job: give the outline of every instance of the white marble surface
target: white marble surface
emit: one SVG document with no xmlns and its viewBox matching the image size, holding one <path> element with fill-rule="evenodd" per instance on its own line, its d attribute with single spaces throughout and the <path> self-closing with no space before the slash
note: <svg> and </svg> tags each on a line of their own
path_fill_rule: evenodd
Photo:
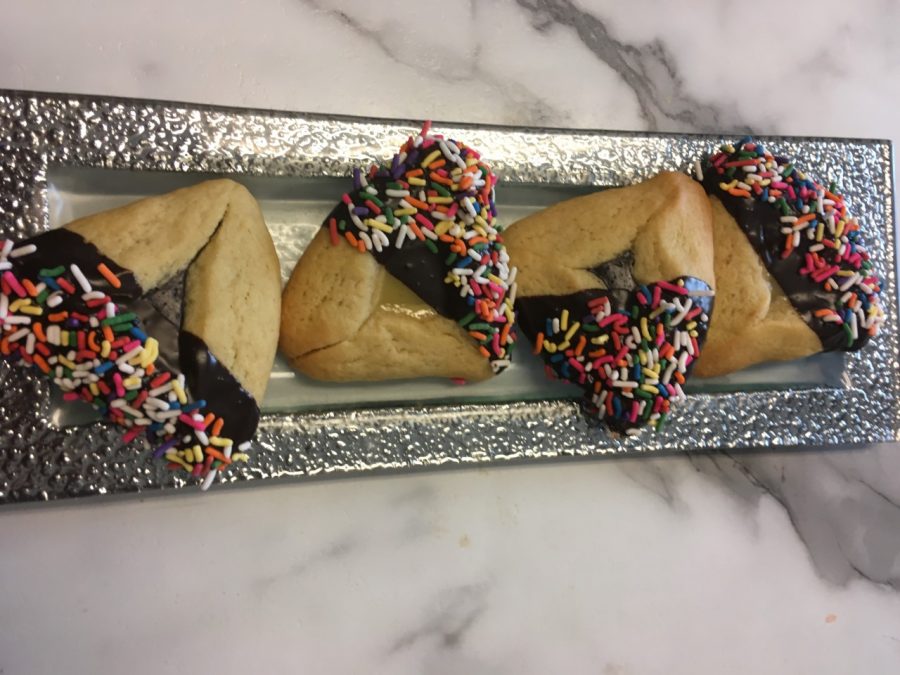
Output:
<svg viewBox="0 0 900 675">
<path fill-rule="evenodd" d="M 343 481 L 138 501 L 0 510 L 0 673 L 308 672 L 313 673 L 895 673 L 900 671 L 900 450 L 883 446 L 853 452 L 742 454 L 598 462 Z M 324 0 L 183 3 L 0 2 L 0 87 L 133 96 L 324 112 L 576 127 L 764 132 L 900 138 L 900 49 L 894 35 L 900 14 L 895 2 L 759 2 L 751 8 L 709 0 L 684 3 L 680 9 L 646 0 L 629 1 L 331 2 Z"/>
</svg>

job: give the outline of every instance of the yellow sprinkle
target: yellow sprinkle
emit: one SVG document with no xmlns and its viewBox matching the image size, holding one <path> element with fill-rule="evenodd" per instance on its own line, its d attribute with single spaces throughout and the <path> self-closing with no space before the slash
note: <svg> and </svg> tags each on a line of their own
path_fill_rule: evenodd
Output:
<svg viewBox="0 0 900 675">
<path fill-rule="evenodd" d="M 140 352 L 127 361 L 128 365 L 136 366 L 140 365 L 142 359 L 142 355 Z"/>
<path fill-rule="evenodd" d="M 590 339 L 592 344 L 602 345 L 609 341 L 609 335 L 605 335 L 598 336 Z"/>
<path fill-rule="evenodd" d="M 226 447 L 233 444 L 232 439 L 214 436 L 209 438 L 210 444 L 217 447 Z"/>
<path fill-rule="evenodd" d="M 560 327 L 563 331 L 567 330 L 568 326 L 569 312 L 567 309 L 563 309 L 561 314 L 560 321 Z"/>
<path fill-rule="evenodd" d="M 100 395 L 100 391 L 98 386 L 95 382 L 91 382 L 90 384 L 89 382 L 89 388 L 92 395 L 96 397 Z"/>
<path fill-rule="evenodd" d="M 454 201 L 452 197 L 432 196 L 428 196 L 427 201 L 428 203 L 439 204 L 450 204 Z"/>
<path fill-rule="evenodd" d="M 654 394 L 658 394 L 659 392 L 658 388 L 652 385 L 646 384 L 641 384 L 640 389 Z"/>
<path fill-rule="evenodd" d="M 434 230 L 436 234 L 441 235 L 446 234 L 453 226 L 453 221 L 439 221 Z"/>
<path fill-rule="evenodd" d="M 183 451 L 186 462 L 193 464 L 194 462 L 194 453 L 192 448 L 188 448 Z"/>
<path fill-rule="evenodd" d="M 475 216 L 475 222 L 477 223 L 484 228 L 486 228 L 489 226 L 488 224 L 480 214 Z"/>
<path fill-rule="evenodd" d="M 43 309 L 38 306 L 27 305 L 20 308 L 19 311 L 25 314 L 35 316 L 39 316 L 43 314 Z"/>
<path fill-rule="evenodd" d="M 183 389 L 180 385 L 177 380 L 172 380 L 172 389 L 176 394 L 176 396 L 181 404 L 184 405 L 187 403 L 187 399 L 185 393 Z"/>
<path fill-rule="evenodd" d="M 644 369 L 645 378 L 650 379 L 659 379 L 659 367 L 657 364 L 656 369 L 648 368 L 650 367 Z M 642 355 L 645 352 L 641 351 Z"/>
<path fill-rule="evenodd" d="M 562 350 L 563 351 L 567 349 L 571 346 L 570 342 L 567 340 L 565 340 L 556 347 L 558 351 Z"/>
<path fill-rule="evenodd" d="M 9 311 L 12 313 L 18 312 L 21 307 L 27 306 L 31 304 L 31 298 L 21 298 L 16 300 L 9 305 Z"/>
<path fill-rule="evenodd" d="M 381 222 L 374 219 L 368 219 L 364 222 L 369 226 L 387 233 L 392 233 L 393 229 L 390 225 Z"/>
<path fill-rule="evenodd" d="M 411 177 L 406 180 L 410 185 L 423 186 L 427 185 L 424 179 L 416 177 Z"/>
<path fill-rule="evenodd" d="M 420 164 L 421 167 L 426 167 L 436 160 L 441 154 L 441 149 L 436 149 L 426 156 Z M 410 184 L 413 180 L 409 180 Z"/>
<path fill-rule="evenodd" d="M 64 366 L 70 369 L 75 369 L 75 364 L 71 361 L 65 357 L 59 354 L 58 358 L 58 362 Z"/>
<path fill-rule="evenodd" d="M 107 340 L 103 340 L 101 344 L 101 357 L 104 358 L 108 357 L 111 351 L 111 343 Z"/>
<path fill-rule="evenodd" d="M 652 311 L 649 315 L 650 319 L 655 319 L 666 310 L 662 307 L 657 308 L 657 309 Z"/>
<path fill-rule="evenodd" d="M 835 231 L 835 238 L 837 239 L 841 237 L 844 229 L 847 222 L 846 220 L 842 220 L 837 223 Z"/>
<path fill-rule="evenodd" d="M 141 380 L 139 377 L 131 376 L 131 377 L 124 379 L 122 383 L 125 388 L 127 389 L 139 387 L 141 384 Z"/>
<path fill-rule="evenodd" d="M 551 342 L 545 340 L 543 343 L 544 350 L 551 354 L 555 353 L 557 350 L 557 346 Z"/>
<path fill-rule="evenodd" d="M 820 243 L 823 239 L 824 231 L 824 222 L 819 221 L 816 232 L 816 241 Z"/>
<path fill-rule="evenodd" d="M 487 277 L 490 280 L 499 285 L 503 285 L 503 281 L 497 276 L 493 274 L 488 274 Z"/>
<path fill-rule="evenodd" d="M 648 330 L 648 323 L 646 317 L 642 317 L 640 323 L 642 336 L 648 341 L 651 341 L 651 337 Z"/>
<path fill-rule="evenodd" d="M 690 331 L 695 329 L 697 325 L 697 321 L 692 321 L 687 324 L 686 329 Z"/>
<path fill-rule="evenodd" d="M 140 362 L 140 366 L 143 368 L 147 368 L 150 364 L 154 362 L 158 355 L 158 341 L 152 337 L 148 337 L 148 338 L 141 353 Z"/>
<path fill-rule="evenodd" d="M 845 277 L 854 276 L 857 272 L 854 270 L 839 270 L 836 274 L 838 275 L 836 276 L 841 276 Z"/>
<path fill-rule="evenodd" d="M 196 444 L 193 448 L 194 457 L 196 463 L 202 463 L 204 460 L 204 454 L 201 446 Z"/>
<path fill-rule="evenodd" d="M 417 213 L 417 210 L 413 208 L 402 208 L 396 210 L 393 212 L 395 216 L 402 216 L 413 215 Z"/>
<path fill-rule="evenodd" d="M 488 233 L 485 228 L 486 227 L 476 223 L 473 227 L 473 228 L 476 232 L 482 236 L 487 237 L 488 237 Z"/>
<path fill-rule="evenodd" d="M 639 353 L 639 359 L 642 366 L 646 365 L 647 361 L 647 354 L 645 350 L 640 350 Z"/>
<path fill-rule="evenodd" d="M 696 338 L 698 337 L 698 333 L 696 330 L 692 330 L 688 332 L 690 336 Z"/>
<path fill-rule="evenodd" d="M 249 458 L 249 454 L 239 452 L 232 455 L 231 459 L 234 461 L 246 462 Z"/>
<path fill-rule="evenodd" d="M 724 191 L 728 191 L 734 188 L 737 184 L 737 178 L 728 183 L 720 182 L 719 187 Z"/>
<path fill-rule="evenodd" d="M 505 307 L 505 313 L 507 320 L 507 321 L 512 322 L 514 321 L 514 314 L 509 304 L 508 303 Z"/>
<path fill-rule="evenodd" d="M 580 322 L 575 321 L 569 328 L 565 336 L 567 342 L 570 341 L 576 332 L 580 327 Z"/>
<path fill-rule="evenodd" d="M 166 452 L 165 457 L 168 461 L 176 463 L 182 466 L 185 470 L 190 471 L 192 470 L 192 467 L 186 463 L 183 459 L 173 452 Z"/>
<path fill-rule="evenodd" d="M 467 158 L 466 163 L 467 167 L 473 166 L 473 165 L 477 164 L 478 160 L 475 157 L 471 156 Z"/>
<path fill-rule="evenodd" d="M 63 330 L 62 332 L 61 330 L 60 343 L 62 345 L 68 345 L 68 341 L 69 331 L 65 330 Z"/>
</svg>

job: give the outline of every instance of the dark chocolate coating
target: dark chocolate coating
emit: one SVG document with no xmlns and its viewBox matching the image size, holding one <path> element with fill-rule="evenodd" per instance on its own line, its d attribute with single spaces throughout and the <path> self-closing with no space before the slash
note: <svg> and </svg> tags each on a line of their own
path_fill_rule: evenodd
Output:
<svg viewBox="0 0 900 675">
<path fill-rule="evenodd" d="M 823 321 L 812 313 L 819 309 L 829 309 L 837 311 L 836 303 L 842 293 L 827 290 L 808 275 L 802 275 L 798 272 L 805 262 L 805 255 L 814 241 L 808 239 L 804 232 L 800 239 L 800 245 L 786 258 L 782 258 L 785 235 L 781 233 L 780 210 L 770 204 L 751 197 L 740 197 L 731 195 L 720 188 L 718 184 L 724 180 L 713 167 L 705 167 L 702 185 L 709 195 L 719 200 L 741 229 L 769 272 L 802 318 L 819 338 L 825 351 L 855 351 L 863 347 L 869 340 L 868 331 L 861 331 L 851 346 L 847 347 L 847 336 L 842 326 L 836 323 Z"/>
<path fill-rule="evenodd" d="M 423 242 L 415 238 L 404 240 L 402 248 L 398 249 L 395 245 L 384 246 L 381 252 L 374 249 L 368 252 L 392 275 L 404 284 L 426 303 L 442 316 L 458 321 L 468 314 L 472 307 L 465 298 L 460 297 L 458 288 L 451 284 L 443 283 L 448 271 L 443 255 L 432 253 Z M 347 211 L 344 203 L 339 203 L 324 221 L 326 225 L 331 217 L 338 221 L 347 219 Z"/>
<path fill-rule="evenodd" d="M 93 289 L 105 293 L 115 302 L 140 316 L 145 331 L 159 341 L 161 366 L 175 373 L 184 372 L 187 387 L 193 400 L 206 400 L 206 408 L 224 419 L 223 436 L 232 439 L 236 445 L 251 439 L 259 422 L 259 407 L 254 399 L 212 353 L 203 340 L 189 332 L 177 329 L 171 322 L 152 310 L 152 306 L 140 299 L 145 294 L 132 273 L 101 253 L 95 246 L 76 233 L 65 229 L 53 229 L 34 237 L 25 242 L 37 245 L 37 252 L 13 260 L 16 273 L 38 283 L 40 269 L 65 265 L 67 273 L 72 264 L 76 264 L 90 282 Z M 82 300 L 80 287 L 74 295 L 65 294 L 63 302 L 54 311 L 65 310 L 86 313 L 93 313 Z M 120 280 L 121 288 L 115 289 L 96 268 L 103 262 Z"/>
</svg>

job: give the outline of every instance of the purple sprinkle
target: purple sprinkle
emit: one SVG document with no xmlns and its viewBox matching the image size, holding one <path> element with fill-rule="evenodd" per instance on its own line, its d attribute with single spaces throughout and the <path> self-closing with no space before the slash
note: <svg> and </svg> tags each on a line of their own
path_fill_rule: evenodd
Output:
<svg viewBox="0 0 900 675">
<path fill-rule="evenodd" d="M 353 181 L 354 189 L 357 190 L 361 188 L 361 173 L 359 168 L 353 168 Z"/>
<path fill-rule="evenodd" d="M 354 214 L 360 216 L 364 216 L 369 214 L 369 209 L 365 207 L 356 207 L 352 210 Z"/>
<path fill-rule="evenodd" d="M 153 459 L 159 459 L 163 457 L 165 453 L 175 445 L 178 439 L 171 439 L 159 447 L 153 454 Z"/>
</svg>

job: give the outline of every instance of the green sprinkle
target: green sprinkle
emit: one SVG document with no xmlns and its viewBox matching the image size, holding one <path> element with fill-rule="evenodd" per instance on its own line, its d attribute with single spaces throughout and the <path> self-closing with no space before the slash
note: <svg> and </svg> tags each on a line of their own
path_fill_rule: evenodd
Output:
<svg viewBox="0 0 900 675">
<path fill-rule="evenodd" d="M 794 166 L 791 164 L 787 164 L 783 173 L 783 177 L 788 177 L 792 174 L 794 170 Z"/>
<path fill-rule="evenodd" d="M 633 394 L 638 397 L 644 399 L 651 399 L 654 397 L 651 393 L 639 388 L 634 390 Z M 652 406 L 648 406 L 648 408 L 652 408 Z"/>
<path fill-rule="evenodd" d="M 388 224 L 393 226 L 395 222 L 395 218 L 392 209 L 389 207 L 385 207 L 385 213 Z"/>
<path fill-rule="evenodd" d="M 123 323 L 111 327 L 114 333 L 125 333 L 130 331 L 133 326 L 131 323 Z"/>
<path fill-rule="evenodd" d="M 124 397 L 126 401 L 131 401 L 135 399 L 138 395 L 138 391 L 136 390 L 131 390 L 126 393 L 125 397 Z"/>
<path fill-rule="evenodd" d="M 49 295 L 49 291 L 45 288 L 35 299 L 36 303 L 40 305 L 44 304 L 46 299 Z"/>
<path fill-rule="evenodd" d="M 62 274 L 65 270 L 64 266 L 61 265 L 53 268 L 42 268 L 39 272 L 39 276 L 42 276 L 54 278 Z"/>
<path fill-rule="evenodd" d="M 342 232 L 344 232 L 346 228 L 346 221 L 342 219 L 338 222 L 338 229 Z"/>
<path fill-rule="evenodd" d="M 461 326 L 466 327 L 476 316 L 474 312 L 469 312 L 468 314 L 461 318 L 458 322 Z"/>
<path fill-rule="evenodd" d="M 658 418 L 657 423 L 655 430 L 657 432 L 661 431 L 666 421 L 667 413 L 660 413 L 660 417 Z"/>
<path fill-rule="evenodd" d="M 383 207 L 385 204 L 381 201 L 374 195 L 367 193 L 366 199 L 371 201 L 379 207 Z"/>
<path fill-rule="evenodd" d="M 474 323 L 468 326 L 468 330 L 479 330 L 477 331 L 493 330 L 490 324 L 482 322 Z"/>
<path fill-rule="evenodd" d="M 122 314 L 104 319 L 101 323 L 101 325 L 106 326 L 108 325 L 113 326 L 123 323 L 136 321 L 137 315 L 132 312 L 127 312 Z"/>
<path fill-rule="evenodd" d="M 437 247 L 431 239 L 427 238 L 424 241 L 425 246 L 434 254 L 438 253 Z"/>
<path fill-rule="evenodd" d="M 453 252 L 445 259 L 445 265 L 449 266 L 453 264 L 457 258 L 458 257 L 457 253 Z"/>
<path fill-rule="evenodd" d="M 450 197 L 452 193 L 438 183 L 432 183 L 431 187 L 441 196 L 446 197 Z"/>
</svg>

